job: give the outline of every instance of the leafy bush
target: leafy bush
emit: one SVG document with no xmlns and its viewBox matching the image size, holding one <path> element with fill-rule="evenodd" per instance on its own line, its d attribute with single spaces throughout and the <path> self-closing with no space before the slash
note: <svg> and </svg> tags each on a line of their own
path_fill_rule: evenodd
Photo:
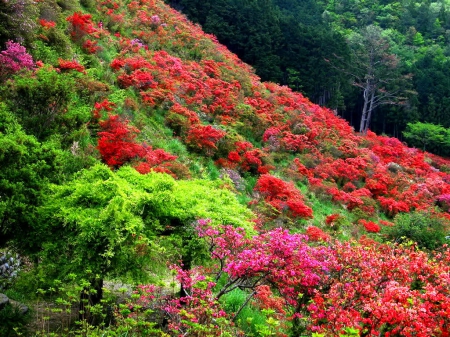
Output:
<svg viewBox="0 0 450 337">
<path fill-rule="evenodd" d="M 21 76 L 14 76 L 0 92 L 3 97 L 7 99 L 7 103 L 10 109 L 18 118 L 26 132 L 35 136 L 40 140 L 42 140 L 55 133 L 59 133 L 64 134 L 65 128 L 72 127 L 82 122 L 75 115 L 70 118 L 65 118 L 64 114 L 68 111 L 69 105 L 74 97 L 73 88 L 75 83 L 72 77 L 65 74 L 58 74 L 55 69 L 48 67 L 44 67 L 39 69 L 34 73 L 30 72 Z"/>
<path fill-rule="evenodd" d="M 446 237 L 448 233 L 448 221 L 438 217 L 428 212 L 414 212 L 412 213 L 402 213 L 397 215 L 394 219 L 395 225 L 392 227 L 386 227 L 385 231 L 389 239 L 402 242 L 406 239 L 412 240 L 417 243 L 420 248 L 424 248 L 432 250 L 438 248 L 447 242 Z"/>
<path fill-rule="evenodd" d="M 449 130 L 440 125 L 436 125 L 428 123 L 415 122 L 417 123 L 408 123 L 406 129 L 403 133 L 404 136 L 409 145 L 438 154 L 445 155 L 449 154 L 450 145 L 447 140 L 448 138 Z"/>
<path fill-rule="evenodd" d="M 16 333 L 24 333 L 27 322 L 29 322 L 31 315 L 28 313 L 24 315 L 19 307 L 9 304 L 7 304 L 0 312 L 0 337 L 8 337 L 13 336 L 18 334 Z"/>
<path fill-rule="evenodd" d="M 6 41 L 14 39 L 29 46 L 34 39 L 34 31 L 36 27 L 37 11 L 38 8 L 35 1 L 31 0 L 0 0 L 0 45 L 3 45 Z"/>
<path fill-rule="evenodd" d="M 20 240 L 21 246 L 32 247 L 33 238 L 27 234 L 30 228 L 35 222 L 35 209 L 39 202 L 40 191 L 49 180 L 57 181 L 60 173 L 56 167 L 55 162 L 58 152 L 51 144 L 41 144 L 32 136 L 28 135 L 24 132 L 11 112 L 6 108 L 4 104 L 0 104 L 0 223 L 0 246 L 15 238 Z"/>
</svg>

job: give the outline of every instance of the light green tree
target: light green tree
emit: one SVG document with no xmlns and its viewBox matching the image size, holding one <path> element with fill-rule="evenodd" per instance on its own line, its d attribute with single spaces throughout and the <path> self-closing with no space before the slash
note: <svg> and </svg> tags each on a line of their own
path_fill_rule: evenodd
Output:
<svg viewBox="0 0 450 337">
<path fill-rule="evenodd" d="M 219 188 L 217 182 L 198 180 L 177 181 L 167 174 L 153 173 L 142 175 L 130 167 L 123 167 L 115 173 L 104 165 L 99 164 L 80 172 L 73 180 L 61 185 L 53 185 L 48 192 L 47 198 L 40 210 L 40 218 L 34 229 L 36 239 L 42 242 L 42 250 L 38 256 L 40 269 L 46 277 L 64 279 L 65 275 L 74 274 L 89 281 L 97 293 L 96 301 L 100 301 L 103 279 L 108 278 L 143 280 L 147 272 L 155 267 L 166 253 L 173 255 L 167 248 L 178 249 L 182 259 L 189 262 L 195 252 L 191 251 L 202 247 L 190 244 L 190 235 L 193 222 L 197 219 L 208 218 L 217 224 L 229 224 L 251 228 L 252 213 L 244 206 L 240 205 L 232 192 Z M 177 237 L 171 241 L 161 239 L 173 236 Z"/>
</svg>

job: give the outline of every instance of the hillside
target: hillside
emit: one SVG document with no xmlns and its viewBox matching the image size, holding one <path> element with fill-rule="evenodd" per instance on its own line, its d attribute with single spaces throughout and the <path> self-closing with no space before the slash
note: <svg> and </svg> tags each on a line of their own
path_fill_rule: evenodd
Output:
<svg viewBox="0 0 450 337">
<path fill-rule="evenodd" d="M 2 1 L 0 31 L 5 42 L 0 57 L 0 247 L 5 255 L 19 253 L 24 262 L 17 278 L 0 278 L 5 294 L 35 307 L 48 302 L 50 315 L 67 310 L 78 316 L 79 325 L 65 319 L 58 328 L 45 323 L 50 319 L 35 308 L 38 324 L 27 325 L 10 309 L 0 311 L 1 336 L 23 334 L 56 336 L 449 336 L 450 327 L 450 252 L 448 248 L 450 196 L 450 161 L 408 146 L 396 139 L 370 133 L 359 134 L 332 111 L 314 104 L 288 87 L 260 80 L 246 64 L 178 12 L 160 0 L 118 1 Z M 120 282 L 133 286 L 134 295 L 121 295 L 122 304 L 103 286 Z"/>
<path fill-rule="evenodd" d="M 240 58 L 254 67 L 256 72 L 263 80 L 284 84 L 305 94 L 312 102 L 334 109 L 358 131 L 362 131 L 360 122 L 365 101 L 370 102 L 370 96 L 362 88 L 373 90 L 378 98 L 369 119 L 370 130 L 395 136 L 410 145 L 424 149 L 419 139 L 427 139 L 427 151 L 449 157 L 450 148 L 447 142 L 450 123 L 447 105 L 450 87 L 445 71 L 449 62 L 449 48 L 450 8 L 447 0 L 419 1 L 391 1 L 327 0 L 314 1 L 308 0 L 166 0 L 200 25 L 207 32 L 213 34 Z M 364 84 L 366 78 L 372 78 L 369 83 Z M 435 127 L 427 133 L 423 131 Z"/>
</svg>

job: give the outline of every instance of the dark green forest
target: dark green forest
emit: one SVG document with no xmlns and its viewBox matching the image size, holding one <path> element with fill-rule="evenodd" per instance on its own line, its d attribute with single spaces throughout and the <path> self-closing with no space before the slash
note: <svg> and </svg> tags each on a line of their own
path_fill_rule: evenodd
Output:
<svg viewBox="0 0 450 337">
<path fill-rule="evenodd" d="M 423 123 L 450 128 L 449 106 L 450 94 L 450 81 L 446 72 L 450 59 L 450 5 L 448 1 L 383 1 L 325 0 L 318 1 L 306 0 L 171 0 L 170 4 L 187 15 L 193 21 L 199 23 L 206 32 L 216 35 L 219 40 L 246 62 L 255 67 L 257 73 L 263 80 L 276 82 L 302 92 L 315 103 L 335 109 L 338 114 L 349 121 L 356 131 L 364 132 L 368 128 L 375 132 L 389 134 L 407 142 L 412 146 L 421 147 L 410 134 L 411 129 L 408 124 Z M 365 104 L 364 93 L 366 89 L 368 110 L 372 110 L 371 117 L 366 127 L 360 123 Z M 434 144 L 432 151 L 442 155 L 449 155 L 449 147 L 441 142 Z M 377 69 L 372 72 L 369 56 L 371 50 L 378 53 Z M 380 100 L 370 108 L 370 90 Z M 376 27 L 377 36 L 368 37 L 367 27 Z M 372 88 L 363 88 L 362 82 L 373 78 Z"/>
</svg>

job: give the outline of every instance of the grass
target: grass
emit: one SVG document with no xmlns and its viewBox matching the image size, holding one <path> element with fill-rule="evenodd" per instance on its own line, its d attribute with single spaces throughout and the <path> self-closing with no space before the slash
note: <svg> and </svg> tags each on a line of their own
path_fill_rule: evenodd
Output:
<svg viewBox="0 0 450 337">
<path fill-rule="evenodd" d="M 237 325 L 246 333 L 246 336 L 261 336 L 257 331 L 258 326 L 266 324 L 266 316 L 259 310 L 251 305 L 247 305 L 238 315 L 236 321 Z M 223 307 L 226 312 L 236 312 L 241 306 L 247 298 L 248 294 L 242 290 L 236 289 L 231 292 L 223 297 Z"/>
</svg>

